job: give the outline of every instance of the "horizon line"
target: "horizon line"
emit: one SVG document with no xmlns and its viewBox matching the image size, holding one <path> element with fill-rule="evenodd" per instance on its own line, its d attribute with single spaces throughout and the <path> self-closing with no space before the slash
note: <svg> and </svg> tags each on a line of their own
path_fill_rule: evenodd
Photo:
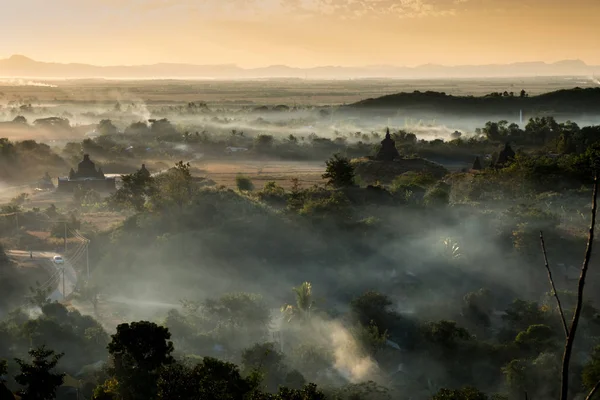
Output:
<svg viewBox="0 0 600 400">
<path fill-rule="evenodd" d="M 34 62 L 47 64 L 91 66 L 101 68 L 126 68 L 145 67 L 162 65 L 181 66 L 214 67 L 225 66 L 248 70 L 262 69 L 273 67 L 284 67 L 284 68 L 305 70 L 323 68 L 343 68 L 347 69 L 358 68 L 385 68 L 414 69 L 432 66 L 435 67 L 454 68 L 461 67 L 479 67 L 510 66 L 528 64 L 536 64 L 553 65 L 570 62 L 580 63 L 587 67 L 600 67 L 600 65 L 589 64 L 585 61 L 579 58 L 560 59 L 552 62 L 536 60 L 526 61 L 516 61 L 504 63 L 470 64 L 439 64 L 431 62 L 410 66 L 406 65 L 382 64 L 349 65 L 331 64 L 324 64 L 307 67 L 301 67 L 284 64 L 275 63 L 252 67 L 244 67 L 234 63 L 217 63 L 213 64 L 186 62 L 168 62 L 162 61 L 153 63 L 131 64 L 118 64 L 104 65 L 84 62 L 72 61 L 67 62 L 53 61 L 46 61 L 34 58 L 21 54 L 14 54 L 0 59 L 0 61 L 8 61 L 12 59 L 19 58 L 25 59 Z"/>
</svg>

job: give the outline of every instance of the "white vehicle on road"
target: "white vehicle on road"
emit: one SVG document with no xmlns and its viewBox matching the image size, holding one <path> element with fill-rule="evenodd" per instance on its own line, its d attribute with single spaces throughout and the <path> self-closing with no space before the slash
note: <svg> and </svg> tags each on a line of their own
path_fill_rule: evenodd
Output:
<svg viewBox="0 0 600 400">
<path fill-rule="evenodd" d="M 57 255 L 53 257 L 53 262 L 58 265 L 59 264 L 64 264 L 64 259 L 60 256 Z"/>
</svg>

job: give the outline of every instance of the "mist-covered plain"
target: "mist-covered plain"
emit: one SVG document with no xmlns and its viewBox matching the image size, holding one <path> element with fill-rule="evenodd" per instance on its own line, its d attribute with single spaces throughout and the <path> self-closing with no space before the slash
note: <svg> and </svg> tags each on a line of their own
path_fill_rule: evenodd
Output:
<svg viewBox="0 0 600 400">
<path fill-rule="evenodd" d="M 600 148 L 600 88 L 594 78 L 557 78 L 404 81 L 395 80 L 313 81 L 296 80 L 216 81 L 0 80 L 0 244 L 0 388 L 32 398 L 55 398 L 134 399 L 509 399 L 585 398 L 600 380 L 598 269 L 590 233 L 594 181 Z M 102 190 L 104 179 L 74 179 L 86 167 L 85 154 L 107 178 L 116 178 L 114 190 Z M 582 264 L 588 266 L 583 295 L 578 292 Z M 25 373 L 31 364 L 46 383 Z M 565 352 L 566 335 L 576 339 Z M 59 353 L 56 363 L 39 364 Z"/>
</svg>

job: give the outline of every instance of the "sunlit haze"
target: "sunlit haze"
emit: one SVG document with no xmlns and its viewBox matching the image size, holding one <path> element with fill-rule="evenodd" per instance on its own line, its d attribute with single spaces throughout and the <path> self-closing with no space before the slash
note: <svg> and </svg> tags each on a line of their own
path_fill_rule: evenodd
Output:
<svg viewBox="0 0 600 400">
<path fill-rule="evenodd" d="M 0 16 L 0 59 L 19 53 L 40 61 L 86 63 L 100 65 L 123 65 L 156 63 L 235 64 L 246 68 L 278 64 L 300 67 L 327 65 L 356 66 L 383 64 L 410 66 L 430 63 L 452 65 L 506 63 L 529 61 L 553 62 L 568 59 L 578 59 L 590 64 L 600 64 L 598 47 L 600 2 L 595 0 L 267 0 L 23 0 L 6 3 Z"/>
<path fill-rule="evenodd" d="M 597 219 L 600 165 L 600 0 L 0 0 L 0 313 L 0 399 L 174 400 L 221 399 L 286 400 L 495 400 L 600 399 L 600 257 Z"/>
</svg>

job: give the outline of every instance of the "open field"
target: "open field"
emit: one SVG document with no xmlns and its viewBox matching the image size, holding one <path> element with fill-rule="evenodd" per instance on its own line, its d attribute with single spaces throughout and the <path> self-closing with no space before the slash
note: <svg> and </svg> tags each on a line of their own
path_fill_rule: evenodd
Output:
<svg viewBox="0 0 600 400">
<path fill-rule="evenodd" d="M 202 177 L 214 182 L 215 186 L 224 186 L 231 189 L 236 189 L 236 177 L 240 174 L 253 180 L 256 190 L 262 189 L 267 182 L 273 181 L 285 189 L 290 189 L 292 185 L 292 179 L 297 177 L 300 187 L 305 188 L 325 183 L 321 176 L 324 172 L 325 168 L 324 162 L 276 161 L 236 160 L 228 160 L 220 161 L 215 160 L 192 164 L 193 176 Z M 21 193 L 28 193 L 29 197 L 24 205 L 25 209 L 45 209 L 54 204 L 58 207 L 65 207 L 72 203 L 73 195 L 69 193 L 62 193 L 54 191 L 36 191 L 26 187 L 19 187 L 15 188 L 6 188 L 0 192 L 0 202 L 7 203 L 13 198 Z M 119 224 L 127 217 L 123 213 L 107 211 L 92 211 L 88 210 L 80 213 L 78 217 L 82 223 L 99 232 L 107 231 Z M 62 242 L 57 239 L 49 238 L 49 232 L 28 232 L 32 235 L 46 242 Z M 15 218 L 9 216 L 5 218 Z"/>
<path fill-rule="evenodd" d="M 141 80 L 77 80 L 43 81 L 57 87 L 21 86 L 8 85 L 0 83 L 0 104 L 12 101 L 19 101 L 31 103 L 43 103 L 51 106 L 81 104 L 79 105 L 108 104 L 116 102 L 141 101 L 155 105 L 204 101 L 210 105 L 227 107 L 261 105 L 336 105 L 355 102 L 367 98 L 400 92 L 425 91 L 439 91 L 455 95 L 481 95 L 504 90 L 517 92 L 523 89 L 532 94 L 538 94 L 555 90 L 576 87 L 598 87 L 592 79 L 561 77 L 552 78 L 542 77 L 540 78 L 520 78 L 403 80 L 387 79 L 323 81 L 294 79 L 229 81 Z"/>
<path fill-rule="evenodd" d="M 241 174 L 251 179 L 257 189 L 262 188 L 266 182 L 273 181 L 279 185 L 287 189 L 291 186 L 293 178 L 297 178 L 301 187 L 307 187 L 324 183 L 321 177 L 325 169 L 324 163 L 320 162 L 270 161 L 252 161 L 231 161 L 223 162 L 213 161 L 202 164 L 203 175 L 207 178 L 213 180 L 218 186 L 222 185 L 234 189 L 236 185 L 235 180 L 237 175 Z"/>
<path fill-rule="evenodd" d="M 310 161 L 234 160 L 228 159 L 222 161 L 214 160 L 191 163 L 192 171 L 195 176 L 202 177 L 212 180 L 216 185 L 235 188 L 235 179 L 237 175 L 244 175 L 253 180 L 257 188 L 261 188 L 265 182 L 274 181 L 286 188 L 290 186 L 292 178 L 297 178 L 301 187 L 306 187 L 325 183 L 321 177 L 325 170 L 325 163 Z M 69 203 L 72 199 L 72 194 L 52 191 L 34 191 L 24 185 L 23 187 L 7 188 L 0 191 L 0 202 L 8 202 L 14 197 L 21 193 L 30 193 L 26 207 L 31 208 L 46 208 L 52 204 L 61 205 Z"/>
</svg>

